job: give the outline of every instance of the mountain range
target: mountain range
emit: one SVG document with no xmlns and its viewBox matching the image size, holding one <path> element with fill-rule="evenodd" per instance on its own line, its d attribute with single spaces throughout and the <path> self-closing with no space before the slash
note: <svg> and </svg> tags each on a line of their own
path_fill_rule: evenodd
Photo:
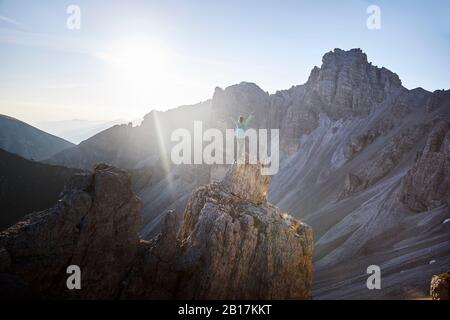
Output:
<svg viewBox="0 0 450 320">
<path fill-rule="evenodd" d="M 170 139 L 171 132 L 180 127 L 192 131 L 194 120 L 202 121 L 205 128 L 231 128 L 229 117 L 253 114 L 252 128 L 280 129 L 281 164 L 279 173 L 272 177 L 268 194 L 270 202 L 311 226 L 314 237 L 314 263 L 312 295 L 314 299 L 395 298 L 417 298 L 426 296 L 432 275 L 447 271 L 450 264 L 450 124 L 450 90 L 429 92 L 421 88 L 410 90 L 404 88 L 398 75 L 387 69 L 374 66 L 360 49 L 345 50 L 337 49 L 325 54 L 320 67 L 314 67 L 306 83 L 270 94 L 252 83 L 245 82 L 222 89 L 216 88 L 212 99 L 194 105 L 184 106 L 164 112 L 153 111 L 146 115 L 139 126 L 115 125 L 76 145 L 69 145 L 41 159 L 47 164 L 90 171 L 100 161 L 125 169 L 130 173 L 133 189 L 144 203 L 141 212 L 144 222 L 140 235 L 148 240 L 160 231 L 166 216 L 173 209 L 181 215 L 193 190 L 211 181 L 221 180 L 228 166 L 186 165 L 176 166 L 170 163 L 170 151 L 174 143 Z M 368 290 L 366 286 L 367 268 L 376 264 L 382 271 L 382 290 Z"/>
</svg>

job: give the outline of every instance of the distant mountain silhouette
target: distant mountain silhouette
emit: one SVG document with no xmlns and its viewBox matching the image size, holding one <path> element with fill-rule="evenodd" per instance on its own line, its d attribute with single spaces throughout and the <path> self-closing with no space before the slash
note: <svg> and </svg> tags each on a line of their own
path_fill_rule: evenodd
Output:
<svg viewBox="0 0 450 320">
<path fill-rule="evenodd" d="M 115 125 L 120 124 L 126 123 L 126 120 L 102 121 L 90 121 L 84 120 L 74 119 L 72 120 L 54 121 L 40 122 L 35 124 L 36 127 L 44 131 L 62 138 L 73 143 L 77 144 L 93 136 L 98 133 L 111 127 Z"/>
<path fill-rule="evenodd" d="M 59 194 L 63 191 L 64 184 L 69 177 L 80 170 L 70 169 L 64 167 L 44 164 L 28 160 L 16 155 L 0 149 L 0 230 L 10 226 L 18 221 L 25 215 L 37 211 L 46 209 L 53 205 L 58 198 Z"/>
<path fill-rule="evenodd" d="M 0 148 L 9 152 L 19 155 L 24 158 L 37 161 L 46 159 L 59 152 L 70 147 L 74 146 L 74 144 L 45 132 L 15 118 L 0 114 Z"/>
</svg>

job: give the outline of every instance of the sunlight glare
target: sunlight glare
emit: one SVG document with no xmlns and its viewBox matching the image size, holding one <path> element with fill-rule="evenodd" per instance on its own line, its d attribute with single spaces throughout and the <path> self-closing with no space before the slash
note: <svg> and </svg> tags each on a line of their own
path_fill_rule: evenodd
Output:
<svg viewBox="0 0 450 320">
<path fill-rule="evenodd" d="M 107 63 L 110 67 L 110 73 L 107 80 L 110 94 L 118 104 L 126 104 L 131 108 L 138 108 L 139 106 L 148 105 L 152 101 L 163 101 L 167 97 L 168 91 L 171 86 L 170 74 L 169 69 L 173 63 L 173 56 L 168 49 L 163 46 L 158 40 L 146 38 L 129 38 L 117 42 L 106 50 L 96 54 L 96 57 Z"/>
</svg>

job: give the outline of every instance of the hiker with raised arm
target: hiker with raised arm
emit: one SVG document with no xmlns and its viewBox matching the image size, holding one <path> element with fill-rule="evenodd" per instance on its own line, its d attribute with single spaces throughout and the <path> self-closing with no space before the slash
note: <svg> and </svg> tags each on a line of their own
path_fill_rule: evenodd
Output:
<svg viewBox="0 0 450 320">
<path fill-rule="evenodd" d="M 235 133 L 237 144 L 237 153 L 236 162 L 239 163 L 244 163 L 245 155 L 245 133 L 247 129 L 247 126 L 252 118 L 252 113 L 251 115 L 246 118 L 248 119 L 246 119 L 241 115 L 239 116 L 237 122 L 233 117 L 229 117 L 235 126 Z M 240 159 L 240 161 L 237 160 Z"/>
</svg>

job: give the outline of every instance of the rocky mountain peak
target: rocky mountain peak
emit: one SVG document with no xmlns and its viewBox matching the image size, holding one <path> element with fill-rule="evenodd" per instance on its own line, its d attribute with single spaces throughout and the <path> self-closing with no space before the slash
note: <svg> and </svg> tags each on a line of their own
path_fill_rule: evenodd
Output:
<svg viewBox="0 0 450 320">
<path fill-rule="evenodd" d="M 250 125 L 253 126 L 262 124 L 270 104 L 270 96 L 268 92 L 263 91 L 260 87 L 253 83 L 247 82 L 242 82 L 238 84 L 230 86 L 224 89 L 216 88 L 211 103 L 212 110 L 210 120 L 214 127 L 229 127 L 233 124 L 228 120 L 230 116 L 234 118 L 240 115 L 246 117 L 253 113 L 253 119 Z"/>
<path fill-rule="evenodd" d="M 316 68 L 312 70 L 312 75 L 320 72 L 324 77 L 330 73 L 335 76 L 335 81 L 338 81 L 345 76 L 350 77 L 353 85 L 358 85 L 357 81 L 368 81 L 373 85 L 379 85 L 383 86 L 387 85 L 395 87 L 401 87 L 401 81 L 398 75 L 391 71 L 383 67 L 379 68 L 368 62 L 367 55 L 362 50 L 358 48 L 347 50 L 348 51 L 337 48 L 325 54 L 322 59 L 322 65 L 320 69 Z M 313 79 L 318 77 L 312 77 Z"/>
<path fill-rule="evenodd" d="M 215 94 L 219 94 L 219 95 L 225 92 L 230 93 L 237 93 L 258 94 L 267 94 L 266 92 L 261 89 L 258 85 L 252 82 L 249 82 L 243 81 L 238 84 L 232 85 L 223 89 L 219 87 L 215 87 Z"/>
<path fill-rule="evenodd" d="M 363 64 L 368 63 L 367 56 L 361 49 L 357 48 L 346 51 L 338 48 L 325 54 L 322 59 L 322 67 L 327 67 L 331 65 L 359 64 Z"/>
<path fill-rule="evenodd" d="M 239 107 L 244 110 L 255 105 L 266 105 L 269 98 L 269 94 L 261 89 L 260 87 L 253 83 L 247 82 L 241 82 L 241 83 L 227 87 L 224 90 L 220 88 L 216 88 L 213 97 L 213 108 L 216 110 L 225 108 L 225 103 L 227 106 L 232 102 L 239 102 Z"/>
<path fill-rule="evenodd" d="M 320 84 L 324 86 L 324 81 L 333 81 L 336 86 L 339 79 L 340 78 L 348 77 L 351 85 L 357 84 L 356 80 L 363 80 L 367 73 L 380 71 L 381 70 L 389 70 L 382 68 L 378 68 L 372 65 L 372 63 L 368 62 L 367 55 L 362 50 L 358 48 L 347 50 L 348 51 L 337 48 L 325 54 L 322 58 L 322 64 L 320 67 L 316 66 L 312 69 L 308 80 L 306 84 L 312 86 Z M 401 83 L 397 75 L 391 72 L 393 78 L 397 78 L 400 84 Z M 359 79 L 352 80 L 356 77 L 361 78 Z"/>
<path fill-rule="evenodd" d="M 396 96 L 404 90 L 398 75 L 384 68 L 379 68 L 368 62 L 366 54 L 360 49 L 353 49 L 346 51 L 340 49 L 336 49 L 327 53 L 323 56 L 321 68 L 316 67 L 312 70 L 309 78 L 306 84 L 306 93 L 302 99 L 306 107 L 314 112 L 320 111 L 325 113 L 333 120 L 355 116 L 360 117 L 364 117 L 370 114 L 377 106 L 390 97 Z"/>
</svg>

